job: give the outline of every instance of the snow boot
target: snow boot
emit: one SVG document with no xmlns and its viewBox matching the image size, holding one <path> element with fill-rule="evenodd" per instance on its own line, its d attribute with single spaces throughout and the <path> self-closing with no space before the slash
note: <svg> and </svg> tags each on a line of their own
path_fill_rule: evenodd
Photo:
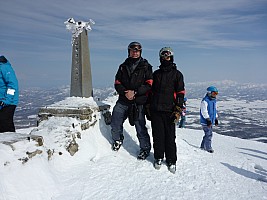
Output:
<svg viewBox="0 0 267 200">
<path fill-rule="evenodd" d="M 172 163 L 168 163 L 167 166 L 168 166 L 168 170 L 172 173 L 175 174 L 176 170 L 176 165 Z"/>
<path fill-rule="evenodd" d="M 162 159 L 155 159 L 154 162 L 154 168 L 158 170 L 161 168 L 162 163 Z"/>
<path fill-rule="evenodd" d="M 207 152 L 212 153 L 214 153 L 214 150 L 212 149 L 208 150 L 207 151 Z"/>
<path fill-rule="evenodd" d="M 112 150 L 114 151 L 118 151 L 120 148 L 122 144 L 122 141 L 118 140 L 116 142 L 115 140 L 113 144 L 112 145 Z"/>
<path fill-rule="evenodd" d="M 150 152 L 147 150 L 140 150 L 140 152 L 138 156 L 137 157 L 138 160 L 144 160 L 149 156 Z"/>
</svg>

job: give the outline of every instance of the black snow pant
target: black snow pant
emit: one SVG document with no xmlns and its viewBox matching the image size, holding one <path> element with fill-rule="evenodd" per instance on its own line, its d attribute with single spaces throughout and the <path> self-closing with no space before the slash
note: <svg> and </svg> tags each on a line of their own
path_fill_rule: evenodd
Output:
<svg viewBox="0 0 267 200">
<path fill-rule="evenodd" d="M 14 115 L 14 114 L 16 107 L 15 105 L 4 106 L 0 111 L 0 133 L 5 132 L 15 132 L 15 128 L 13 119 Z"/>
<path fill-rule="evenodd" d="M 175 130 L 175 126 L 176 126 L 171 119 L 171 113 L 169 112 L 162 112 L 152 111 L 151 114 L 151 118 L 152 134 L 153 138 L 154 158 L 157 159 L 162 159 L 164 158 L 164 154 L 165 152 L 166 162 L 168 163 L 175 164 L 177 160 L 177 149 L 175 139 L 176 139 Z"/>
</svg>

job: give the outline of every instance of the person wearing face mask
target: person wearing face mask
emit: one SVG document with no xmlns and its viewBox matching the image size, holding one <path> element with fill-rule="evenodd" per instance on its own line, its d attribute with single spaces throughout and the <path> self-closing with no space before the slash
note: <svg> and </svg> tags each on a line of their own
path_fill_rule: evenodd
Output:
<svg viewBox="0 0 267 200">
<path fill-rule="evenodd" d="M 14 71 L 10 63 L 6 58 L 5 56 L 1 55 L 0 56 L 0 133 L 5 132 L 15 132 L 15 128 L 13 120 L 15 110 L 18 103 L 19 98 L 18 83 L 15 72 Z"/>
<path fill-rule="evenodd" d="M 202 140 L 200 148 L 210 153 L 213 153 L 214 151 L 211 145 L 212 135 L 213 135 L 212 131 L 212 127 L 213 125 L 217 126 L 218 124 L 218 120 L 217 107 L 216 98 L 218 94 L 218 89 L 214 86 L 210 86 L 207 88 L 207 92 L 204 98 L 202 99 L 200 109 L 200 122 L 202 126 L 204 132 L 204 136 Z"/>
<path fill-rule="evenodd" d="M 177 149 L 175 140 L 176 138 L 175 131 L 177 122 L 174 122 L 178 119 L 173 118 L 173 113 L 177 107 L 182 108 L 184 103 L 185 87 L 184 83 L 183 74 L 178 70 L 174 61 L 174 54 L 173 50 L 169 47 L 163 47 L 159 52 L 160 64 L 159 69 L 154 72 L 153 75 L 152 96 L 150 105 L 151 117 L 152 134 L 153 138 L 154 158 L 154 165 L 155 169 L 160 169 L 163 162 L 164 157 L 166 158 L 166 162 L 168 169 L 171 173 L 175 173 L 176 169 L 177 153 Z"/>
<path fill-rule="evenodd" d="M 142 45 L 138 42 L 131 42 L 128 46 L 128 58 L 120 65 L 118 70 L 115 76 L 115 83 L 114 85 L 119 97 L 114 107 L 112 112 L 111 123 L 111 132 L 113 141 L 112 148 L 113 151 L 118 151 L 122 145 L 124 140 L 123 129 L 123 124 L 128 117 L 130 124 L 135 127 L 137 133 L 137 137 L 139 141 L 140 151 L 137 157 L 140 160 L 145 160 L 149 156 L 151 148 L 150 137 L 147 130 L 146 125 L 144 109 L 144 105 L 147 99 L 147 93 L 151 90 L 152 82 L 152 67 L 146 59 L 142 58 Z"/>
</svg>

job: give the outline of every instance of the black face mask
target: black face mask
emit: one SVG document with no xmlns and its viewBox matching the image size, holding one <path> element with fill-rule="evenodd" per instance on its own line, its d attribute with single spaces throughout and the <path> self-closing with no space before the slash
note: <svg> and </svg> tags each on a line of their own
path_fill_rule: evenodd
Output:
<svg viewBox="0 0 267 200">
<path fill-rule="evenodd" d="M 161 61 L 160 61 L 162 66 L 168 66 L 172 64 L 173 62 L 171 60 L 167 60 L 161 59 Z"/>
</svg>

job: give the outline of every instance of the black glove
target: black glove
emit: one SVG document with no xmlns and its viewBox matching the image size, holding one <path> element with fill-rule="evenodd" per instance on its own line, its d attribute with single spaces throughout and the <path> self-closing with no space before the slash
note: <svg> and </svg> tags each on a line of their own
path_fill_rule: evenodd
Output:
<svg viewBox="0 0 267 200">
<path fill-rule="evenodd" d="M 4 102 L 0 101 L 0 111 L 4 106 L 5 105 Z"/>
<path fill-rule="evenodd" d="M 206 119 L 207 123 L 207 126 L 211 126 L 212 124 L 211 120 L 208 118 Z"/>
<path fill-rule="evenodd" d="M 104 119 L 106 125 L 110 125 L 111 123 L 112 116 L 110 111 L 108 111 L 102 114 L 104 118 Z"/>
<path fill-rule="evenodd" d="M 215 122 L 215 126 L 219 125 L 218 124 L 218 119 L 216 117 Z"/>
<path fill-rule="evenodd" d="M 6 104 L 2 101 L 0 101 L 0 106 L 5 107 L 3 106 L 7 106 L 7 104 Z"/>
</svg>

